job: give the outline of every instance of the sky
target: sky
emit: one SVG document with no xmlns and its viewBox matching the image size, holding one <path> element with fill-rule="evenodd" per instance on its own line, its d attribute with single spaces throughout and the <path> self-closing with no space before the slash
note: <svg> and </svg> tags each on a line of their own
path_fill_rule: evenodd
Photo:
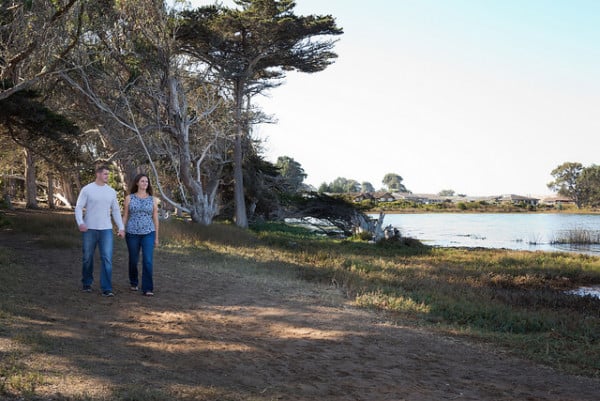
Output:
<svg viewBox="0 0 600 401">
<path fill-rule="evenodd" d="M 256 127 L 254 135 L 264 140 L 265 157 L 274 163 L 279 156 L 289 156 L 301 164 L 307 175 L 305 182 L 316 187 L 339 177 L 370 183 L 379 189 L 387 172 L 401 175 L 405 186 L 414 193 L 436 193 L 448 189 L 471 196 L 510 194 L 543 196 L 552 194 L 546 184 L 553 179 L 551 171 L 564 162 L 578 162 L 587 167 L 600 161 L 600 0 L 296 0 L 295 15 L 332 15 L 344 30 L 334 48 L 339 57 L 326 70 L 311 74 L 289 72 L 283 84 L 254 101 L 277 122 Z M 192 6 L 213 4 L 214 1 L 194 0 Z M 221 4 L 232 7 L 234 2 L 225 0 Z"/>
</svg>

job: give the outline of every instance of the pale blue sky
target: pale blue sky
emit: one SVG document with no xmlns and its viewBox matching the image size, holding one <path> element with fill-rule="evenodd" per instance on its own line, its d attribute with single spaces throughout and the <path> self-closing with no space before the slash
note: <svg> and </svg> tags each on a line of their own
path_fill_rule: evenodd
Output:
<svg viewBox="0 0 600 401">
<path fill-rule="evenodd" d="M 600 162 L 600 2 L 589 0 L 375 0 L 296 0 L 296 14 L 332 14 L 345 32 L 336 45 L 337 61 L 325 71 L 313 74 L 290 73 L 282 86 L 271 91 L 268 97 L 255 99 L 265 111 L 277 119 L 277 124 L 257 126 L 256 135 L 266 140 L 267 158 L 272 161 L 283 155 L 291 156 L 302 165 L 308 175 L 307 182 L 317 187 L 340 176 L 371 183 L 378 188 L 384 175 L 391 172 L 401 175 L 407 188 L 418 193 L 436 193 L 445 188 L 469 195 L 493 195 L 507 193 L 526 195 L 546 195 L 551 170 L 565 161 L 581 162 L 586 166 Z M 196 0 L 194 6 L 215 3 L 211 1 Z"/>
</svg>

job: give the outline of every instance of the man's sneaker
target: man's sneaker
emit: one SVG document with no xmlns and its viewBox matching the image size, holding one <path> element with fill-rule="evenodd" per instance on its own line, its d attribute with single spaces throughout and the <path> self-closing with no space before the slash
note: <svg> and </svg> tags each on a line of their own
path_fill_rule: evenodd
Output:
<svg viewBox="0 0 600 401">
<path fill-rule="evenodd" d="M 112 291 L 104 291 L 102 294 L 102 296 L 107 297 L 114 297 L 114 295 Z"/>
<path fill-rule="evenodd" d="M 89 293 L 93 292 L 92 291 L 91 286 L 84 286 L 82 290 L 82 292 Z"/>
</svg>

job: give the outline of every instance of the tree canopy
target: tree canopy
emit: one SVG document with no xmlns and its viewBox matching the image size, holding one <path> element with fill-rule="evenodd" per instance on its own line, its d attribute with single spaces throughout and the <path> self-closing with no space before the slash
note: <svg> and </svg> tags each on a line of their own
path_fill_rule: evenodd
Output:
<svg viewBox="0 0 600 401">
<path fill-rule="evenodd" d="M 565 162 L 552 170 L 551 174 L 554 178 L 553 181 L 547 184 L 548 188 L 563 196 L 571 197 L 578 207 L 581 207 L 582 203 L 580 188 L 577 183 L 579 177 L 583 169 L 583 165 L 578 162 Z"/>
<path fill-rule="evenodd" d="M 596 165 L 585 167 L 580 162 L 566 162 L 556 167 L 551 173 L 555 180 L 547 184 L 550 189 L 556 192 L 560 195 L 572 198 L 578 208 L 585 206 L 595 207 L 600 206 L 600 166 Z"/>
<path fill-rule="evenodd" d="M 293 193 L 301 191 L 303 188 L 303 182 L 307 175 L 299 162 L 288 156 L 279 156 L 275 165 L 279 170 L 281 175 L 285 181 L 285 186 L 288 191 Z"/>
<path fill-rule="evenodd" d="M 51 0 L 27 1 L 13 1 L 1 0 L 0 5 L 0 81 L 0 99 L 4 99 L 22 90 L 30 89 L 42 79 L 62 69 L 64 59 L 80 39 L 87 0 L 79 0 L 55 1 Z"/>
<path fill-rule="evenodd" d="M 361 191 L 361 186 L 359 182 L 353 179 L 349 179 L 344 177 L 338 177 L 330 183 L 322 183 L 318 190 L 319 193 L 340 193 L 338 194 L 347 193 L 352 193 Z"/>
<path fill-rule="evenodd" d="M 393 173 L 388 173 L 383 178 L 382 182 L 390 191 L 399 192 L 409 192 L 406 187 L 402 183 L 403 179 L 400 175 Z"/>
<path fill-rule="evenodd" d="M 17 144 L 42 157 L 59 168 L 71 161 L 76 161 L 80 155 L 76 140 L 80 133 L 79 128 L 72 121 L 48 108 L 40 99 L 40 94 L 31 90 L 21 90 L 9 97 L 0 100 L 0 135 L 6 135 Z"/>
</svg>

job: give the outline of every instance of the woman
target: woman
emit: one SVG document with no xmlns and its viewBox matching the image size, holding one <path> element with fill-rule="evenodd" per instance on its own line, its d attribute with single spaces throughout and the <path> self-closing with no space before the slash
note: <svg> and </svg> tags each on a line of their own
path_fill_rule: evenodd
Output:
<svg viewBox="0 0 600 401">
<path fill-rule="evenodd" d="M 125 236 L 129 254 L 129 274 L 130 288 L 133 292 L 138 290 L 138 264 L 140 249 L 142 253 L 142 294 L 146 296 L 153 296 L 153 255 L 154 247 L 159 245 L 158 233 L 159 229 L 157 199 L 152 196 L 152 188 L 147 174 L 138 174 L 135 178 L 124 203 L 124 214 Z"/>
</svg>

